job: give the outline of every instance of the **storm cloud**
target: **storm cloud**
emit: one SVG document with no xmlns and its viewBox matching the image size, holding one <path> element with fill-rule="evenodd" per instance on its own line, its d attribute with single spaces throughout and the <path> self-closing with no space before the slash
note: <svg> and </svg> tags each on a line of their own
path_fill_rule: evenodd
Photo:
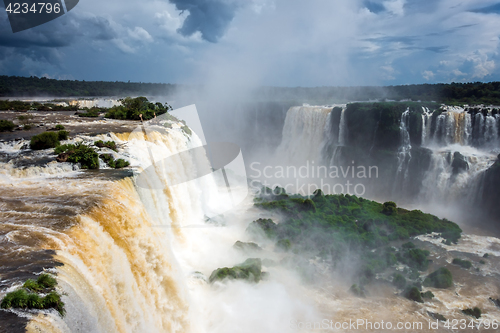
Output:
<svg viewBox="0 0 500 333">
<path fill-rule="evenodd" d="M 236 2 L 231 3 L 226 1 L 216 0 L 170 0 L 176 7 L 179 11 L 188 11 L 189 13 L 181 28 L 178 29 L 178 32 L 185 36 L 191 36 L 197 31 L 201 32 L 202 38 L 210 42 L 215 43 L 222 37 L 230 23 L 233 19 L 239 6 Z"/>
<path fill-rule="evenodd" d="M 109 1 L 83 0 L 69 13 L 46 24 L 13 35 L 5 12 L 0 13 L 0 75 L 42 76 L 94 80 L 160 82 L 191 84 L 307 86 L 346 85 L 389 85 L 415 83 L 487 81 L 500 80 L 500 24 L 497 0 L 442 0 L 430 1 L 408 0 L 179 0 Z"/>
</svg>

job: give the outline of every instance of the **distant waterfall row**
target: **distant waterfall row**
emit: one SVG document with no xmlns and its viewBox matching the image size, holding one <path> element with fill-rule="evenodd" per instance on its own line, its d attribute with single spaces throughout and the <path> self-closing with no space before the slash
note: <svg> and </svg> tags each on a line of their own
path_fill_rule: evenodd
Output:
<svg viewBox="0 0 500 333">
<path fill-rule="evenodd" d="M 422 118 L 422 145 L 429 145 L 433 144 L 442 145 L 459 144 L 464 146 L 469 145 L 480 148 L 488 146 L 493 147 L 498 146 L 499 141 L 500 119 L 500 115 L 496 109 L 487 108 L 481 109 L 466 109 L 459 107 L 444 107 L 444 111 L 437 116 L 427 108 L 423 107 Z"/>
<path fill-rule="evenodd" d="M 353 175 L 327 180 L 334 184 L 347 180 L 364 183 L 367 189 L 367 196 L 382 200 L 389 199 L 399 202 L 445 204 L 473 204 L 482 199 L 482 185 L 485 171 L 494 164 L 500 151 L 500 114 L 498 110 L 486 107 L 468 108 L 444 106 L 432 111 L 428 107 L 402 104 L 387 105 L 374 103 L 374 104 L 343 105 L 331 107 L 309 106 L 293 107 L 288 111 L 283 131 L 282 141 L 276 152 L 279 163 L 296 166 L 310 164 L 338 168 L 342 167 L 377 166 L 381 175 L 375 179 L 358 179 Z"/>
</svg>

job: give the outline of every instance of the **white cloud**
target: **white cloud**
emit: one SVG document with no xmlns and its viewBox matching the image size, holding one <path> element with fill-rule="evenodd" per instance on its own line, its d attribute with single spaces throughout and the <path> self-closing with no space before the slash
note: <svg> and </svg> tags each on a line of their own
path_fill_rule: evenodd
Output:
<svg viewBox="0 0 500 333">
<path fill-rule="evenodd" d="M 430 71 L 427 70 L 422 73 L 423 78 L 428 81 L 434 78 L 435 74 L 431 71 Z"/>
<path fill-rule="evenodd" d="M 149 42 L 147 43 L 153 42 L 153 38 L 144 28 L 140 27 L 135 27 L 134 31 L 129 29 L 128 33 L 131 39 L 144 42 Z"/>
<path fill-rule="evenodd" d="M 474 65 L 474 70 L 472 74 L 472 78 L 483 78 L 488 75 L 492 73 L 495 68 L 495 64 L 494 60 L 489 60 L 487 55 L 480 51 L 478 51 L 468 57 L 467 60 L 471 61 Z"/>
<path fill-rule="evenodd" d="M 391 0 L 389 1 L 384 1 L 383 4 L 387 11 L 395 15 L 399 16 L 403 16 L 404 14 L 404 6 L 406 2 L 406 0 Z"/>
</svg>

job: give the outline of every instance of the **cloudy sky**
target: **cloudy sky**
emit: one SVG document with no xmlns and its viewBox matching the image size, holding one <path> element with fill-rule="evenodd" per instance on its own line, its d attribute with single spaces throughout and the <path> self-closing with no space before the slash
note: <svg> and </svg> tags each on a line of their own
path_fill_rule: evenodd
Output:
<svg viewBox="0 0 500 333">
<path fill-rule="evenodd" d="M 482 0 L 134 0 L 82 0 L 73 10 L 58 19 L 31 29 L 13 34 L 5 12 L 0 13 L 0 74 L 86 80 L 186 83 L 219 83 L 285 86 L 367 85 L 385 85 L 446 82 L 500 81 L 499 37 L 500 33 L 500 1 Z"/>
</svg>

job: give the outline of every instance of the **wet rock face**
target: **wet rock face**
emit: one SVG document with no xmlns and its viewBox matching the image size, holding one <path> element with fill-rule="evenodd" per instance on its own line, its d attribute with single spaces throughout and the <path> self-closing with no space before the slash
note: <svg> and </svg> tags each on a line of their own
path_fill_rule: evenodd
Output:
<svg viewBox="0 0 500 333">
<path fill-rule="evenodd" d="M 462 172 L 469 170 L 469 165 L 465 156 L 464 156 L 459 152 L 454 152 L 453 159 L 453 160 L 451 164 L 453 170 L 453 174 L 455 175 Z"/>
</svg>

